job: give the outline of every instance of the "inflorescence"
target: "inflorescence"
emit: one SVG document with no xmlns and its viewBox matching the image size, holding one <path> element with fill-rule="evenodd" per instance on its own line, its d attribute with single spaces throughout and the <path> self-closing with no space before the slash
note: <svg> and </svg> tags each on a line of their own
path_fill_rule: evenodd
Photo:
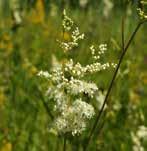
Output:
<svg viewBox="0 0 147 151">
<path fill-rule="evenodd" d="M 145 6 L 146 4 L 147 6 L 147 2 L 142 1 L 140 2 L 142 6 L 142 8 L 138 8 L 138 10 L 137 8 L 140 19 L 145 20 L 143 19 L 147 19 L 147 15 L 144 10 Z"/>
<path fill-rule="evenodd" d="M 55 65 L 50 72 L 46 71 L 39 71 L 38 76 L 44 77 L 48 82 L 48 89 L 46 93 L 49 99 L 54 102 L 54 107 L 53 111 L 54 111 L 56 116 L 53 124 L 53 128 L 60 134 L 70 133 L 74 136 L 82 133 L 86 128 L 86 124 L 95 114 L 94 108 L 90 100 L 94 98 L 98 97 L 99 91 L 97 85 L 93 82 L 89 82 L 84 79 L 85 76 L 93 74 L 100 71 L 105 70 L 111 67 L 116 67 L 116 64 L 112 63 L 106 63 L 102 64 L 99 60 L 103 54 L 107 51 L 107 44 L 100 44 L 97 50 L 93 44 L 90 48 L 93 61 L 92 63 L 84 66 L 79 63 L 80 62 L 75 63 L 71 58 L 63 63 L 56 63 L 56 67 Z M 72 41 L 68 42 L 60 42 L 60 46 L 64 49 L 65 52 L 70 50 L 79 45 L 79 40 L 84 38 L 84 34 L 80 34 L 78 26 L 74 28 L 74 22 L 67 16 L 65 10 L 62 16 L 64 16 L 62 24 L 64 31 L 71 31 L 71 36 Z M 86 100 L 85 98 L 86 95 Z"/>
<path fill-rule="evenodd" d="M 84 39 L 84 34 L 79 32 L 79 28 L 77 27 L 74 28 L 74 24 L 73 20 L 66 15 L 66 11 L 64 9 L 63 14 L 63 20 L 62 24 L 63 30 L 63 34 L 64 36 L 64 32 L 68 32 L 71 33 L 71 40 L 67 42 L 62 41 L 58 41 L 62 49 L 66 52 L 73 49 L 74 48 L 78 46 L 78 42 L 83 39 Z"/>
</svg>

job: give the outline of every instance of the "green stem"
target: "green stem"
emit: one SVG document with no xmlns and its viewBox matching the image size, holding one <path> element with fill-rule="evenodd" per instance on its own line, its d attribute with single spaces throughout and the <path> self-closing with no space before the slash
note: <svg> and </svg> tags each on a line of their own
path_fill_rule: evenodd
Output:
<svg viewBox="0 0 147 151">
<path fill-rule="evenodd" d="M 43 105 L 48 115 L 51 119 L 52 121 L 54 118 L 54 117 L 49 108 L 48 105 L 45 100 L 40 89 L 37 87 L 36 86 L 36 90 L 38 94 L 40 99 L 41 99 Z"/>
<path fill-rule="evenodd" d="M 66 143 L 67 139 L 66 141 L 66 136 L 64 136 L 64 142 L 63 147 L 63 151 L 66 151 Z"/>
<path fill-rule="evenodd" d="M 85 142 L 84 151 L 86 151 L 93 135 L 96 128 L 99 122 L 103 112 L 106 104 L 107 104 L 109 95 L 113 86 L 115 80 L 119 69 L 125 55 L 131 43 L 140 27 L 145 21 L 141 21 L 143 22 L 139 22 L 137 26 L 131 36 L 127 44 L 124 48 L 124 50 L 123 50 L 118 63 L 116 69 L 114 73 L 108 89 L 105 99 L 101 108 L 100 111 L 98 111 L 96 119 L 94 123 L 91 131 L 89 136 L 88 136 L 86 144 Z"/>
</svg>

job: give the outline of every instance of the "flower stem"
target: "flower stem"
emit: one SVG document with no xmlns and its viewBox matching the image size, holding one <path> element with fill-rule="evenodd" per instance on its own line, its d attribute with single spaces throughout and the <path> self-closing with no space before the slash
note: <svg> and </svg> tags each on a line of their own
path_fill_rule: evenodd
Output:
<svg viewBox="0 0 147 151">
<path fill-rule="evenodd" d="M 94 123 L 91 132 L 90 130 L 90 134 L 87 139 L 87 142 L 86 142 L 83 150 L 86 151 L 88 148 L 88 146 L 90 142 L 96 128 L 99 122 L 105 107 L 106 103 L 108 102 L 108 98 L 112 88 L 117 75 L 119 69 L 125 55 L 129 47 L 137 32 L 141 26 L 145 21 L 141 21 L 143 22 L 139 22 L 131 36 L 126 45 L 124 48 L 124 50 L 122 46 L 123 51 L 122 49 L 122 52 L 120 58 L 115 71 L 114 73 L 108 89 L 107 93 L 102 106 L 100 110 L 101 111 L 98 111 L 96 119 Z M 122 39 L 124 39 L 123 37 Z"/>
<path fill-rule="evenodd" d="M 64 136 L 64 142 L 63 147 L 63 151 L 66 151 L 66 143 L 67 139 L 66 141 L 66 136 Z"/>
</svg>

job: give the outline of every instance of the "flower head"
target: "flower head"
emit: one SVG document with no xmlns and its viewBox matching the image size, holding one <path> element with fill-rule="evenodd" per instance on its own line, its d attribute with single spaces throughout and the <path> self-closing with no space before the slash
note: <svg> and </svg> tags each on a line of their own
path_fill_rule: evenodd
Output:
<svg viewBox="0 0 147 151">
<path fill-rule="evenodd" d="M 47 71 L 39 71 L 38 75 L 43 77 L 48 80 L 48 88 L 46 94 L 50 101 L 53 101 L 54 106 L 53 111 L 56 115 L 53 125 L 54 129 L 59 133 L 70 133 L 73 135 L 80 134 L 86 129 L 87 123 L 95 114 L 94 109 L 90 101 L 93 97 L 95 100 L 99 90 L 96 83 L 87 81 L 85 77 L 86 76 L 93 74 L 100 71 L 108 69 L 110 67 L 114 67 L 115 63 L 101 63 L 99 59 L 107 50 L 107 44 L 100 44 L 97 49 L 95 46 L 91 46 L 90 48 L 93 60 L 93 62 L 84 66 L 78 62 L 75 63 L 72 58 L 61 63 L 57 61 L 54 55 L 53 59 L 53 66 L 49 74 Z M 79 40 L 81 40 L 84 38 L 84 34 L 81 34 L 78 27 L 73 30 L 73 22 L 70 18 L 66 16 L 66 12 L 64 11 L 63 27 L 67 31 L 71 31 L 71 41 L 67 42 L 60 42 L 60 46 L 66 51 L 72 49 L 79 44 Z M 88 100 L 88 103 L 85 101 Z"/>
</svg>

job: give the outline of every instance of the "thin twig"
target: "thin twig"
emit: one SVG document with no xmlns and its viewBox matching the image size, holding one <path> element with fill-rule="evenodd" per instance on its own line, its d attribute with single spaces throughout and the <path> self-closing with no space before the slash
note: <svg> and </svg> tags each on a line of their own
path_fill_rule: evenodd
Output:
<svg viewBox="0 0 147 151">
<path fill-rule="evenodd" d="M 98 111 L 96 119 L 94 123 L 91 131 L 86 143 L 85 142 L 84 151 L 86 151 L 91 140 L 91 138 L 100 120 L 102 114 L 104 110 L 106 103 L 107 105 L 108 98 L 112 88 L 117 75 L 119 69 L 125 55 L 131 43 L 140 27 L 145 21 L 141 21 L 143 22 L 139 22 L 137 26 L 131 36 L 127 44 L 122 52 L 122 54 L 121 55 L 115 71 L 109 86 L 106 96 L 100 111 Z"/>
<path fill-rule="evenodd" d="M 125 38 L 124 33 L 125 33 L 124 29 L 125 25 L 124 27 L 125 21 L 124 23 L 125 19 L 125 16 L 122 17 L 121 31 L 121 35 L 122 47 L 122 51 L 126 50 L 125 49 Z M 101 132 L 105 122 L 106 110 L 103 116 L 104 118 L 104 119 L 101 125 L 99 124 L 101 126 L 98 127 L 98 131 L 96 135 L 97 135 L 97 138 L 100 134 L 100 132 Z M 101 118 L 102 118 L 102 117 L 101 116 Z"/>
<path fill-rule="evenodd" d="M 106 110 L 105 113 L 103 115 L 103 120 L 100 125 L 100 123 L 99 122 L 98 132 L 96 133 L 97 137 L 101 134 L 103 128 L 106 121 Z"/>
</svg>

